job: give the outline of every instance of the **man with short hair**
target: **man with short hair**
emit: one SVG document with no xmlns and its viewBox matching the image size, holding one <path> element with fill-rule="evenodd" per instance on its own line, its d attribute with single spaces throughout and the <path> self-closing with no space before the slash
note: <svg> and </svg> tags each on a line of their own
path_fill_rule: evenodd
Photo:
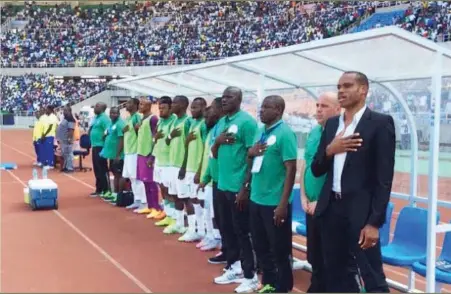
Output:
<svg viewBox="0 0 451 294">
<path fill-rule="evenodd" d="M 205 251 L 213 250 L 217 248 L 221 245 L 221 232 L 222 230 L 220 224 L 218 211 L 224 198 L 218 198 L 217 184 L 218 178 L 218 170 L 217 159 L 212 156 L 211 148 L 220 132 L 218 130 L 217 123 L 223 116 L 222 106 L 221 102 L 222 98 L 216 98 L 206 110 L 205 118 L 205 122 L 208 132 L 205 142 L 201 172 L 200 177 L 200 183 L 198 189 L 198 193 L 203 193 L 204 205 L 205 210 L 206 236 L 197 246 L 200 250 Z M 209 263 L 226 263 L 226 246 L 222 245 L 221 248 L 221 253 L 216 256 L 209 258 Z"/>
<path fill-rule="evenodd" d="M 109 171 L 113 173 L 114 178 L 113 182 L 114 192 L 104 197 L 105 200 L 114 203 L 116 202 L 118 193 L 122 192 L 123 185 L 122 180 L 122 174 L 124 162 L 123 160 L 124 156 L 123 149 L 124 143 L 124 139 L 123 128 L 125 127 L 125 123 L 120 116 L 119 109 L 116 107 L 111 107 L 109 114 L 110 114 L 111 124 L 107 130 L 105 137 L 104 147 L 103 148 L 100 155 L 105 159 L 109 160 Z M 110 192 L 112 190 L 110 186 Z"/>
<path fill-rule="evenodd" d="M 389 202 L 394 172 L 395 149 L 396 145 L 394 122 L 391 116 L 372 111 L 365 105 L 369 89 L 369 84 L 367 76 L 360 72 L 351 71 L 343 73 L 337 85 L 339 105 L 345 110 L 343 114 L 329 119 L 325 125 L 317 152 L 311 165 L 312 174 L 317 177 L 327 174 L 326 179 L 315 210 L 315 217 L 319 218 L 321 226 L 321 239 L 324 261 L 327 292 L 360 292 L 363 288 L 360 272 L 364 275 L 365 287 L 366 292 L 389 292 L 383 269 L 379 236 L 379 230 L 385 222 L 387 206 Z"/>
<path fill-rule="evenodd" d="M 140 180 L 137 179 L 138 145 L 138 132 L 141 121 L 141 117 L 138 112 L 140 101 L 136 98 L 130 98 L 126 104 L 126 108 L 130 115 L 123 130 L 124 136 L 124 164 L 122 176 L 129 179 L 134 197 L 134 202 L 125 208 L 130 209 L 134 209 L 134 213 L 146 207 L 147 203 L 144 183 Z"/>
<path fill-rule="evenodd" d="M 312 174 L 311 165 L 314 157 L 317 151 L 323 129 L 326 122 L 329 118 L 339 115 L 341 109 L 337 98 L 337 94 L 332 92 L 327 92 L 320 95 L 316 104 L 316 118 L 318 125 L 313 128 L 308 135 L 305 146 L 304 160 L 301 164 L 301 200 L 302 206 L 306 214 L 307 240 L 307 259 L 312 267 L 311 284 L 307 291 L 309 293 L 322 293 L 326 290 L 322 252 L 321 247 L 320 230 L 318 221 L 313 216 L 319 196 L 325 181 L 325 175 L 317 178 Z"/>
<path fill-rule="evenodd" d="M 90 127 L 89 132 L 92 150 L 92 157 L 93 169 L 96 181 L 96 188 L 95 192 L 91 193 L 90 197 L 103 196 L 109 192 L 109 183 L 108 164 L 106 159 L 100 156 L 102 150 L 104 145 L 104 137 L 105 133 L 111 124 L 111 120 L 109 118 L 105 113 L 107 106 L 104 102 L 100 102 L 95 105 L 94 110 L 95 116 Z"/>
<path fill-rule="evenodd" d="M 251 233 L 256 254 L 262 270 L 262 288 L 259 293 L 289 293 L 293 287 L 292 258 L 292 225 L 291 205 L 292 199 L 291 194 L 296 175 L 297 145 L 297 139 L 294 132 L 282 119 L 285 107 L 285 102 L 281 96 L 273 95 L 265 98 L 260 109 L 260 118 L 264 125 L 258 130 L 254 139 L 255 144 L 249 151 L 249 165 L 252 165 L 252 169 L 248 171 L 247 178 L 251 180 L 250 215 Z"/>
<path fill-rule="evenodd" d="M 245 178 L 248 166 L 247 161 L 248 149 L 253 146 L 253 141 L 257 127 L 257 122 L 251 115 L 241 109 L 242 98 L 242 91 L 235 87 L 227 87 L 224 92 L 222 98 L 222 104 L 225 115 L 218 123 L 218 129 L 221 133 L 216 139 L 212 149 L 212 154 L 217 158 L 219 167 L 218 186 L 218 193 L 226 199 L 220 209 L 221 219 L 224 230 L 223 240 L 226 244 L 227 250 L 227 264 L 225 273 L 213 280 L 216 284 L 242 283 L 234 290 L 238 292 L 252 292 L 258 288 L 258 279 L 256 273 L 254 255 L 249 230 L 249 209 L 248 205 L 250 184 Z"/>
<path fill-rule="evenodd" d="M 158 183 L 163 200 L 163 211 L 151 213 L 146 217 L 152 219 L 160 220 L 154 224 L 158 226 L 166 226 L 174 222 L 175 216 L 174 202 L 169 201 L 168 190 L 170 180 L 169 176 L 170 162 L 169 146 L 165 143 L 165 138 L 169 135 L 172 124 L 176 118 L 176 115 L 171 113 L 172 99 L 167 96 L 162 96 L 158 101 L 159 115 L 160 117 L 157 128 L 157 132 L 155 139 L 153 153 L 155 157 L 154 170 L 154 181 Z"/>
<path fill-rule="evenodd" d="M 163 231 L 166 234 L 183 234 L 186 232 L 184 215 L 184 201 L 178 196 L 183 192 L 184 186 L 183 180 L 185 176 L 185 172 L 182 168 L 185 163 L 186 139 L 189 133 L 191 122 L 191 120 L 186 113 L 189 104 L 189 100 L 186 96 L 180 95 L 174 98 L 171 108 L 173 113 L 177 116 L 170 128 L 169 134 L 166 138 L 166 143 L 169 147 L 169 152 L 170 168 L 168 171 L 170 179 L 169 181 L 168 196 L 171 202 L 175 203 L 175 222 L 168 225 Z"/>
</svg>

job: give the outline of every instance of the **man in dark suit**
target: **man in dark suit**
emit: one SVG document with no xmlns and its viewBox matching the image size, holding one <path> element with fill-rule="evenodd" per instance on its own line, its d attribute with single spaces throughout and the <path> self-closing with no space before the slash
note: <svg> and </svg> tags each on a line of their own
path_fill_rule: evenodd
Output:
<svg viewBox="0 0 451 294">
<path fill-rule="evenodd" d="M 311 166 L 312 173 L 317 177 L 328 174 L 316 207 L 315 215 L 319 220 L 321 228 L 321 236 L 327 282 L 327 292 L 360 292 L 363 288 L 361 281 L 363 277 L 366 292 L 390 292 L 383 271 L 378 229 L 385 223 L 386 209 L 389 202 L 394 172 L 395 142 L 395 131 L 393 117 L 372 111 L 365 106 L 369 87 L 368 78 L 361 72 L 344 72 L 338 83 L 338 101 L 345 110 L 344 114 L 329 119 L 325 126 L 317 153 Z"/>
</svg>

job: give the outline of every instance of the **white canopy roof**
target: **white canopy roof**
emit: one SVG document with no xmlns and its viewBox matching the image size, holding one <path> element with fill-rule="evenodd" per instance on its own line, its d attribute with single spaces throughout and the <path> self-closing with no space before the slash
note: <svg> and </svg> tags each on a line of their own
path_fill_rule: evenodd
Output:
<svg viewBox="0 0 451 294">
<path fill-rule="evenodd" d="M 394 26 L 392 26 L 315 41 L 282 48 L 253 53 L 195 65 L 179 66 L 170 69 L 111 82 L 110 84 L 144 94 L 159 96 L 185 95 L 189 97 L 202 96 L 219 96 L 227 86 L 239 86 L 245 93 L 257 95 L 260 90 L 271 91 L 297 89 L 303 89 L 311 93 L 310 87 L 335 86 L 342 71 L 353 70 L 364 72 L 372 82 L 381 82 L 431 78 L 437 69 L 436 52 L 442 52 L 441 64 L 442 76 L 451 76 L 451 51 L 429 40 Z"/>
</svg>

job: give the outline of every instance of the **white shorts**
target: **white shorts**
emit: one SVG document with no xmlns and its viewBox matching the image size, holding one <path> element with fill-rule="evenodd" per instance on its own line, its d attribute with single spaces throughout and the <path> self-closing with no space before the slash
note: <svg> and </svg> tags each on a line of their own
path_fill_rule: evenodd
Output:
<svg viewBox="0 0 451 294">
<path fill-rule="evenodd" d="M 186 199 L 190 198 L 192 199 L 197 198 L 197 191 L 198 185 L 194 183 L 195 172 L 186 172 L 184 180 L 182 181 L 183 185 L 183 187 L 181 191 L 179 191 L 178 197 L 182 199 Z"/>
<path fill-rule="evenodd" d="M 184 192 L 184 184 L 182 179 L 182 181 L 178 179 L 180 168 L 176 167 L 167 167 L 163 177 L 163 181 L 167 181 L 168 185 L 168 193 L 171 195 L 175 195 L 179 196 L 179 194 Z M 167 179 L 164 178 L 167 174 Z"/>
<path fill-rule="evenodd" d="M 137 177 L 137 165 L 138 155 L 136 154 L 125 154 L 124 157 L 124 163 L 123 168 L 122 177 L 132 179 L 136 179 Z"/>
<path fill-rule="evenodd" d="M 163 168 L 158 165 L 158 161 L 156 160 L 155 159 L 153 175 L 154 182 L 155 182 L 159 184 L 163 184 L 162 178 L 163 174 Z"/>
</svg>

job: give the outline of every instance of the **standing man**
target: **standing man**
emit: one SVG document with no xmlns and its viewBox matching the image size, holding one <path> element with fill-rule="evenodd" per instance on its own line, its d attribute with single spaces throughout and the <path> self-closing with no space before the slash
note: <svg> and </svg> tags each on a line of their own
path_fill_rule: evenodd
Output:
<svg viewBox="0 0 451 294">
<path fill-rule="evenodd" d="M 36 162 L 33 164 L 36 166 L 42 166 L 41 151 L 40 151 L 42 144 L 43 124 L 42 120 L 40 119 L 43 114 L 43 112 L 41 109 L 35 112 L 35 114 L 36 120 L 33 129 L 33 143 L 35 151 L 36 157 Z"/>
<path fill-rule="evenodd" d="M 123 130 L 124 134 L 124 164 L 122 176 L 129 179 L 131 183 L 131 186 L 134 197 L 134 203 L 126 207 L 128 209 L 133 209 L 137 211 L 147 206 L 146 202 L 145 187 L 143 182 L 137 179 L 138 146 L 138 132 L 141 121 L 141 117 L 138 112 L 140 101 L 136 98 L 130 98 L 126 104 L 126 108 L 130 115 Z"/>
<path fill-rule="evenodd" d="M 100 156 L 102 150 L 104 145 L 104 136 L 111 123 L 110 119 L 105 113 L 107 106 L 105 103 L 100 102 L 95 105 L 94 110 L 95 116 L 89 130 L 89 134 L 91 142 L 92 150 L 92 157 L 93 169 L 96 181 L 96 192 L 91 193 L 90 197 L 103 196 L 109 192 L 109 185 L 108 164 L 106 159 Z"/>
<path fill-rule="evenodd" d="M 227 264 L 225 273 L 213 281 L 218 284 L 242 283 L 234 290 L 238 292 L 252 292 L 258 288 L 258 279 L 256 273 L 254 255 L 249 228 L 249 210 L 248 203 L 250 182 L 245 180 L 246 172 L 248 168 L 247 161 L 248 150 L 252 147 L 255 134 L 257 130 L 257 122 L 251 115 L 240 109 L 242 98 L 242 91 L 235 87 L 227 87 L 224 92 L 222 98 L 222 104 L 225 115 L 218 123 L 218 130 L 222 133 L 217 138 L 212 148 L 212 154 L 217 158 L 219 167 L 218 186 L 218 196 L 226 199 L 220 209 L 221 219 L 225 234 L 222 241 L 226 243 L 227 253 Z"/>
<path fill-rule="evenodd" d="M 263 124 L 254 138 L 255 145 L 249 150 L 249 158 L 252 169 L 248 171 L 247 178 L 251 178 L 250 218 L 252 238 L 256 254 L 262 269 L 262 288 L 260 293 L 289 293 L 293 287 L 292 258 L 292 222 L 291 205 L 292 199 L 291 195 L 296 175 L 297 147 L 297 138 L 292 129 L 282 121 L 285 105 L 283 98 L 279 96 L 269 96 L 264 99 L 260 109 L 260 117 Z"/>
<path fill-rule="evenodd" d="M 217 159 L 212 156 L 211 148 L 220 132 L 218 130 L 218 121 L 223 117 L 222 104 L 222 98 L 219 97 L 214 99 L 211 104 L 206 110 L 205 121 L 208 132 L 205 142 L 201 172 L 200 177 L 200 183 L 198 187 L 198 193 L 203 193 L 205 213 L 206 235 L 202 241 L 196 245 L 199 248 L 204 251 L 214 250 L 220 246 L 221 248 L 221 253 L 208 259 L 209 263 L 226 263 L 226 248 L 224 245 L 221 246 L 221 238 L 222 233 L 220 228 L 219 215 L 218 210 L 221 204 L 217 195 L 218 170 Z"/>
<path fill-rule="evenodd" d="M 100 155 L 107 160 L 109 160 L 109 171 L 114 174 L 114 178 L 113 185 L 114 189 L 110 187 L 109 191 L 113 190 L 115 192 L 105 196 L 104 197 L 105 200 L 114 203 L 116 202 L 118 193 L 122 192 L 122 178 L 123 164 L 124 152 L 123 154 L 124 138 L 123 129 L 125 126 L 125 122 L 121 119 L 119 109 L 116 107 L 111 107 L 109 114 L 110 114 L 111 124 L 106 133 L 105 138 L 104 146 L 102 150 Z"/>
<path fill-rule="evenodd" d="M 312 267 L 311 284 L 307 291 L 309 293 L 324 293 L 326 284 L 321 246 L 320 231 L 318 220 L 313 217 L 317 202 L 326 178 L 325 175 L 317 178 L 312 174 L 311 165 L 317 150 L 326 121 L 330 118 L 339 115 L 341 109 L 337 99 L 337 94 L 332 92 L 327 92 L 320 95 L 317 102 L 316 117 L 318 125 L 312 129 L 308 135 L 305 147 L 304 160 L 301 165 L 301 200 L 302 206 L 306 214 L 307 240 L 307 259 Z"/>
<path fill-rule="evenodd" d="M 144 183 L 146 198 L 146 204 L 142 204 L 146 206 L 136 213 L 147 215 L 155 211 L 158 213 L 161 211 L 158 201 L 158 187 L 153 178 L 154 164 L 154 157 L 152 153 L 154 145 L 154 137 L 157 131 L 158 118 L 151 113 L 152 102 L 148 99 L 142 97 L 139 108 L 143 116 L 138 132 L 137 153 L 138 153 L 137 170 L 137 179 Z"/>
<path fill-rule="evenodd" d="M 395 146 L 395 135 L 394 122 L 391 116 L 375 112 L 366 107 L 366 99 L 370 85 L 365 74 L 358 72 L 344 72 L 338 83 L 338 101 L 345 111 L 342 115 L 329 119 L 325 126 L 317 153 L 311 166 L 312 174 L 317 177 L 328 174 L 315 210 L 315 217 L 318 217 L 321 225 L 321 240 L 324 259 L 327 292 L 359 292 L 364 288 L 360 281 L 359 269 L 365 273 L 365 288 L 367 292 L 389 292 L 383 269 L 379 236 L 379 229 L 385 222 L 386 209 L 389 202 L 394 172 Z"/>
<path fill-rule="evenodd" d="M 41 149 L 40 147 L 41 154 L 41 158 L 43 166 L 48 169 L 54 169 L 54 149 L 56 130 L 59 122 L 57 117 L 54 113 L 54 106 L 50 105 L 46 107 L 45 114 L 40 117 L 41 123 L 42 121 L 44 131 L 43 131 L 41 139 Z"/>
<path fill-rule="evenodd" d="M 170 160 L 169 155 L 169 146 L 166 144 L 165 139 L 168 135 L 173 122 L 176 118 L 176 115 L 172 114 L 171 111 L 172 99 L 167 96 L 163 96 L 158 100 L 159 114 L 160 118 L 158 122 L 157 131 L 155 138 L 153 153 L 155 157 L 154 170 L 154 181 L 158 183 L 163 200 L 163 211 L 151 213 L 146 217 L 149 218 L 159 220 L 155 225 L 162 226 L 166 226 L 174 222 L 175 217 L 174 214 L 174 204 L 168 200 L 168 189 L 170 181 L 168 178 Z"/>
<path fill-rule="evenodd" d="M 176 118 L 172 124 L 168 135 L 165 140 L 166 143 L 169 147 L 169 153 L 170 167 L 168 171 L 169 177 L 168 197 L 171 202 L 175 203 L 175 208 L 174 212 L 175 218 L 175 222 L 168 225 L 163 231 L 166 234 L 183 234 L 186 232 L 184 215 L 184 201 L 178 197 L 183 192 L 184 186 L 183 180 L 185 177 L 185 172 L 184 165 L 186 165 L 185 157 L 186 147 L 186 139 L 189 133 L 191 122 L 186 112 L 190 102 L 186 96 L 179 95 L 179 96 L 174 97 L 171 108 L 172 113 L 176 115 Z"/>
</svg>

